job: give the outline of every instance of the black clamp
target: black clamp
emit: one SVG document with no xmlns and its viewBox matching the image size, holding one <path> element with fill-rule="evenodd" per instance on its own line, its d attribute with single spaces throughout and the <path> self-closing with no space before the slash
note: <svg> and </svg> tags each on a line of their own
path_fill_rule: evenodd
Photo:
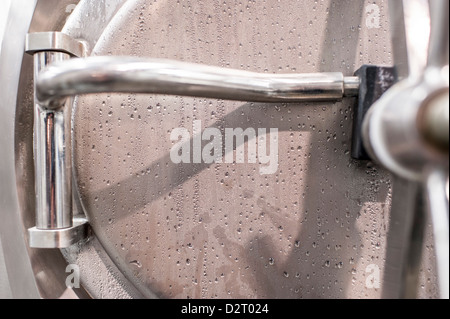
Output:
<svg viewBox="0 0 450 319">
<path fill-rule="evenodd" d="M 362 137 L 362 127 L 364 118 L 367 112 L 372 105 L 390 88 L 398 81 L 397 73 L 395 67 L 386 67 L 370 65 L 364 65 L 355 72 L 355 76 L 358 76 L 360 80 L 359 93 L 357 101 L 354 108 L 354 117 L 352 139 L 352 148 L 351 155 L 353 159 L 362 160 L 371 160 L 365 149 Z"/>
</svg>

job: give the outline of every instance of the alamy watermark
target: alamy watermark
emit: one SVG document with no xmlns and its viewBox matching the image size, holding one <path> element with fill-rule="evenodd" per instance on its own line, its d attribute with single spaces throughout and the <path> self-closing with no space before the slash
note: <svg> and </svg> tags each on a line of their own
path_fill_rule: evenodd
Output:
<svg viewBox="0 0 450 319">
<path fill-rule="evenodd" d="M 381 274 L 379 266 L 374 264 L 371 264 L 367 266 L 365 271 L 367 275 L 365 284 L 368 289 L 379 289 L 381 286 Z"/>
<path fill-rule="evenodd" d="M 203 163 L 207 164 L 218 163 L 246 163 L 260 164 L 259 171 L 261 175 L 266 175 L 275 174 L 278 169 L 278 128 L 272 128 L 268 129 L 264 128 L 246 128 L 245 130 L 241 128 L 225 128 L 223 135 L 221 130 L 217 128 L 211 127 L 205 128 L 202 132 L 202 124 L 200 120 L 194 120 L 193 124 L 192 139 L 190 131 L 185 128 L 176 128 L 172 130 L 170 137 L 172 142 L 177 141 L 171 149 L 170 154 L 171 161 L 176 164 L 185 163 Z"/>
<path fill-rule="evenodd" d="M 379 6 L 375 4 L 370 4 L 368 5 L 367 5 L 365 10 L 367 15 L 366 18 L 366 27 L 369 29 L 379 29 L 381 26 L 381 21 L 380 23 L 381 17 L 381 11 Z"/>
<path fill-rule="evenodd" d="M 70 264 L 66 267 L 65 272 L 70 274 L 66 277 L 65 283 L 67 288 L 80 288 L 80 270 L 78 265 L 74 264 Z"/>
</svg>

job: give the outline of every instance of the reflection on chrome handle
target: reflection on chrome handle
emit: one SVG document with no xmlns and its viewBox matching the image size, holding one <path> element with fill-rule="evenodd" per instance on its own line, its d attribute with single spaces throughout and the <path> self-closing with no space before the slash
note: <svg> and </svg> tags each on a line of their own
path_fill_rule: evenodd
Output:
<svg viewBox="0 0 450 319">
<path fill-rule="evenodd" d="M 46 71 L 42 72 L 37 81 L 36 93 L 39 103 L 49 108 L 57 108 L 63 105 L 65 97 L 81 94 L 114 92 L 123 93 L 141 93 L 192 96 L 254 102 L 298 102 L 316 100 L 338 100 L 346 96 L 353 96 L 358 93 L 359 79 L 355 77 L 344 77 L 342 73 L 286 74 L 265 74 L 167 60 L 124 57 L 92 57 L 83 59 L 74 59 L 50 66 Z"/>
</svg>

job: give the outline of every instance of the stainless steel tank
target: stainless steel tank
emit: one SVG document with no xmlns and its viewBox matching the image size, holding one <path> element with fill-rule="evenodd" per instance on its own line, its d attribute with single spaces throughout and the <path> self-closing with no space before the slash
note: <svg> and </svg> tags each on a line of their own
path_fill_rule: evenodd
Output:
<svg viewBox="0 0 450 319">
<path fill-rule="evenodd" d="M 85 215 L 91 228 L 88 238 L 62 249 L 29 248 L 28 229 L 36 225 L 35 172 L 33 158 L 33 58 L 24 53 L 25 34 L 34 32 L 60 31 L 84 43 L 88 56 L 129 56 L 139 58 L 159 58 L 273 75 L 280 74 L 339 72 L 349 79 L 362 64 L 394 65 L 394 51 L 391 44 L 391 26 L 387 0 L 265 1 L 196 1 L 90 0 L 38 1 L 16 0 L 11 3 L 1 57 L 0 147 L 1 151 L 0 231 L 6 268 L 0 275 L 8 280 L 12 297 L 186 298 L 382 298 L 389 233 L 392 227 L 393 186 L 395 179 L 389 171 L 370 161 L 357 161 L 350 157 L 355 96 L 332 101 L 280 102 L 245 102 L 203 97 L 117 93 L 98 93 L 74 98 L 71 121 L 74 215 Z M 438 298 L 439 291 L 431 224 L 426 222 L 419 281 L 418 298 Z M 231 151 L 232 161 L 225 161 L 225 133 L 235 130 L 265 132 L 245 139 Z M 185 143 L 190 163 L 180 163 L 173 160 L 173 149 L 181 136 L 172 137 L 174 131 L 188 133 Z M 204 161 L 211 153 L 200 137 L 204 131 L 217 133 L 223 143 L 215 151 L 214 161 Z M 270 165 L 259 158 L 270 153 L 269 143 L 275 129 L 278 156 L 270 158 L 277 163 L 269 173 L 262 173 L 261 168 Z M 76 268 L 81 282 L 81 288 L 67 289 L 67 278 Z M 407 209 L 408 193 L 405 189 L 403 209 Z M 263 143 L 267 154 L 257 153 Z"/>
</svg>

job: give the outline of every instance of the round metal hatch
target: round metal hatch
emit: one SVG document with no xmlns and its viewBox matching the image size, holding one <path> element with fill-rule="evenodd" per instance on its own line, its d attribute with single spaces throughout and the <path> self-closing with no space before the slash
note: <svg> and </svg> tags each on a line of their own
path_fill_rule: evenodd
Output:
<svg viewBox="0 0 450 319">
<path fill-rule="evenodd" d="M 333 103 L 272 104 L 236 102 L 199 98 L 118 94 L 99 94 L 79 97 L 75 101 L 73 120 L 73 157 L 80 208 L 88 218 L 96 238 L 94 243 L 82 243 L 62 252 L 67 260 L 80 266 L 82 281 L 93 296 L 183 298 L 380 298 L 382 289 L 372 275 L 378 273 L 382 282 L 392 188 L 390 174 L 371 163 L 355 161 L 350 158 L 353 98 Z M 266 73 L 304 73 L 338 71 L 350 76 L 362 64 L 391 65 L 391 60 L 387 1 L 299 1 L 295 0 L 235 1 L 99 1 L 94 4 L 81 0 L 64 27 L 64 32 L 90 43 L 90 55 L 133 56 L 163 58 Z M 206 164 L 201 153 L 199 163 L 175 163 L 170 154 L 177 141 L 170 138 L 177 128 L 189 133 L 189 157 L 196 158 L 195 143 L 206 129 L 217 129 L 224 140 L 229 130 L 266 130 L 255 139 L 245 139 L 235 152 L 234 159 L 242 150 L 245 160 Z M 264 164 L 250 161 L 252 146 L 270 140 L 271 129 L 278 130 L 276 168 L 269 174 L 261 174 Z M 436 293 L 430 258 L 424 258 L 421 297 L 429 297 Z M 90 259 L 106 252 L 108 262 L 92 264 Z M 113 294 L 107 286 L 110 280 L 115 282 Z M 199 141 L 201 151 L 209 141 Z M 371 7 L 380 11 L 374 19 Z M 103 19 L 101 29 L 96 22 Z"/>
<path fill-rule="evenodd" d="M 389 205 L 390 182 L 386 173 L 365 163 L 361 164 L 349 159 L 353 99 L 331 104 L 255 104 L 196 98 L 129 95 L 98 95 L 78 98 L 75 116 L 74 157 L 82 202 L 93 229 L 112 258 L 131 281 L 138 284 L 144 294 L 151 292 L 166 298 L 338 298 L 376 295 L 378 291 L 365 289 L 366 268 L 372 264 L 383 267 L 383 252 Z M 193 2 L 187 1 L 133 1 L 126 3 L 107 28 L 92 51 L 92 55 L 125 55 L 164 58 L 268 73 L 341 71 L 350 76 L 361 63 L 389 64 L 387 20 L 383 18 L 378 29 L 368 29 L 364 22 L 365 3 L 350 1 L 321 2 L 303 1 Z M 190 132 L 192 142 L 206 128 L 218 128 L 224 135 L 227 128 L 278 129 L 279 161 L 276 173 L 261 176 L 258 164 L 243 163 L 225 164 L 176 164 L 171 161 L 171 132 L 177 128 L 185 128 Z M 194 121 L 201 121 L 201 131 L 194 132 Z M 248 141 L 243 150 L 248 157 Z"/>
</svg>

